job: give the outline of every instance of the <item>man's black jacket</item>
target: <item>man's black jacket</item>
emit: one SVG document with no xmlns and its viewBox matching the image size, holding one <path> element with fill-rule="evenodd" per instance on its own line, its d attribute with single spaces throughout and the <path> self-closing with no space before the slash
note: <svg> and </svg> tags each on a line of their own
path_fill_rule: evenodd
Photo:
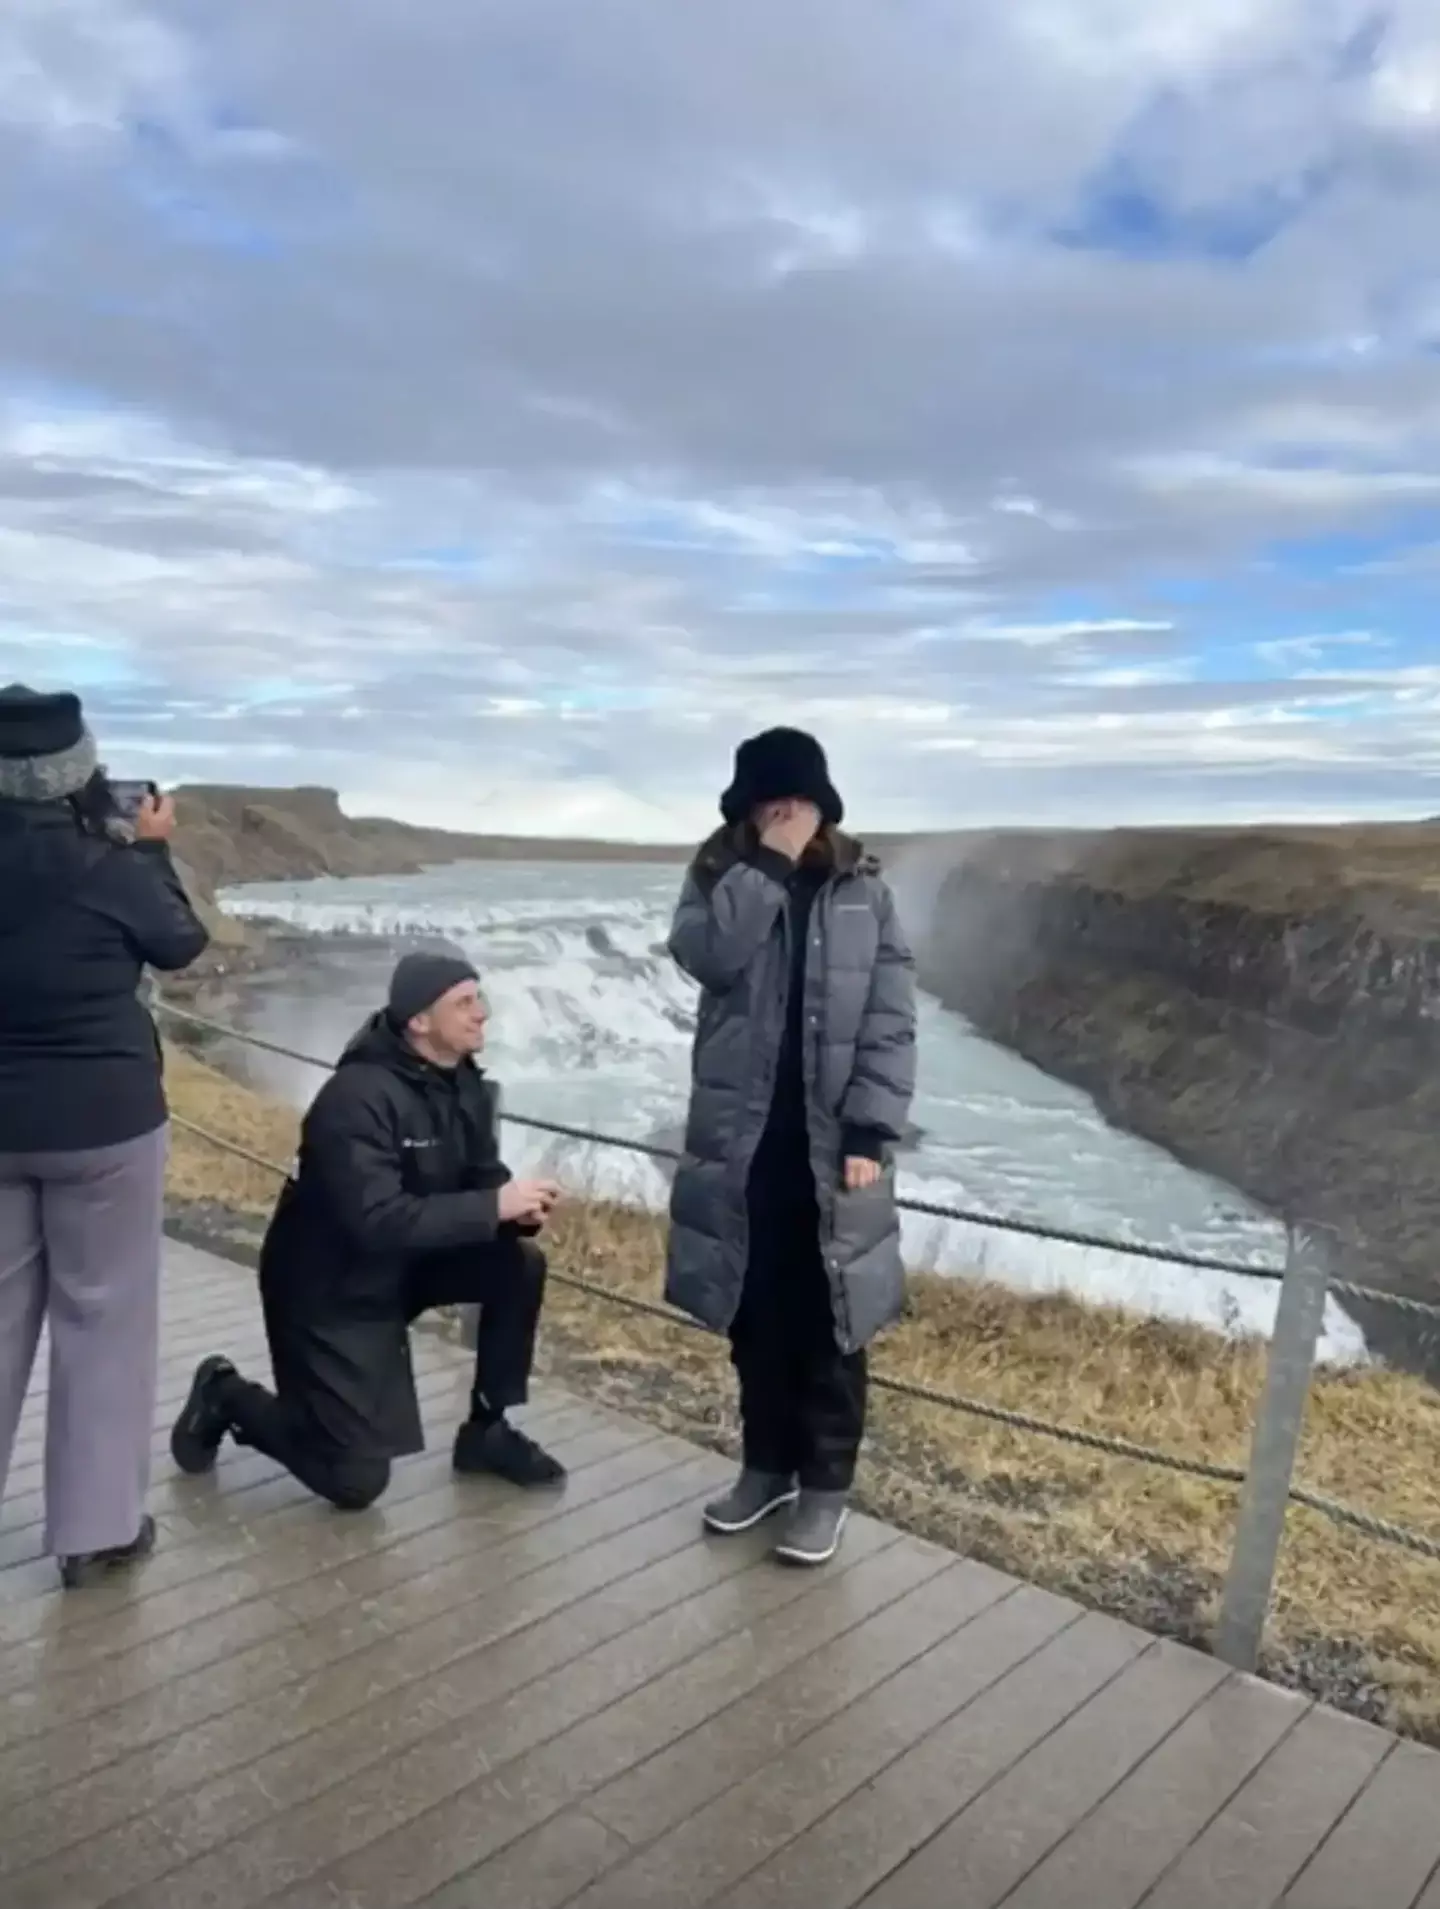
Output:
<svg viewBox="0 0 1440 1909">
<path fill-rule="evenodd" d="M 501 1235 L 497 1192 L 510 1177 L 498 1154 L 498 1093 L 471 1061 L 449 1070 L 426 1063 L 379 1014 L 354 1039 L 304 1118 L 297 1162 L 279 1198 L 262 1250 L 260 1275 L 267 1335 L 277 1388 L 301 1438 L 314 1449 L 391 1458 L 423 1449 L 423 1432 L 410 1355 L 406 1295 L 406 1271 L 427 1256 L 482 1251 Z"/>
<path fill-rule="evenodd" d="M 423 1256 L 485 1245 L 499 1233 L 498 1192 L 511 1177 L 498 1152 L 498 1092 L 472 1061 L 445 1070 L 421 1058 L 379 1013 L 353 1039 L 304 1118 L 296 1165 L 279 1198 L 265 1245 L 266 1284 L 307 1315 L 399 1314 L 406 1266 Z"/>
</svg>

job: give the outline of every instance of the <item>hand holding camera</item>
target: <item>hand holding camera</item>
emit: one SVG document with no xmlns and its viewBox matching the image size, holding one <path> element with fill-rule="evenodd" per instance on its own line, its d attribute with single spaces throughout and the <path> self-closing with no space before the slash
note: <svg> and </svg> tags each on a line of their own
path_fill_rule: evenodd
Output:
<svg viewBox="0 0 1440 1909">
<path fill-rule="evenodd" d="M 130 828 L 136 840 L 168 842 L 174 833 L 176 822 L 174 798 L 161 792 L 153 781 L 118 781 L 110 784 L 110 793 L 119 819 Z"/>
<path fill-rule="evenodd" d="M 136 813 L 133 825 L 137 840 L 168 842 L 173 835 L 176 825 L 176 811 L 174 799 L 170 795 L 155 792 L 147 794 Z"/>
</svg>

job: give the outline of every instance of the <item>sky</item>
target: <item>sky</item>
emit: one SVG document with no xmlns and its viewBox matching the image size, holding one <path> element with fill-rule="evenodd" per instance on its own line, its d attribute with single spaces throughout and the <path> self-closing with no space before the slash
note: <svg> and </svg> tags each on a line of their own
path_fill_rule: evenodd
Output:
<svg viewBox="0 0 1440 1909">
<path fill-rule="evenodd" d="M 337 787 L 350 809 L 494 830 L 677 840 L 709 826 L 738 740 L 775 721 L 810 727 L 825 743 L 854 821 L 873 830 L 1440 814 L 1440 251 L 1440 8 L 1431 0 L 839 0 L 181 0 L 5 0 L 0 12 L 0 679 L 78 688 L 116 774 Z"/>
</svg>

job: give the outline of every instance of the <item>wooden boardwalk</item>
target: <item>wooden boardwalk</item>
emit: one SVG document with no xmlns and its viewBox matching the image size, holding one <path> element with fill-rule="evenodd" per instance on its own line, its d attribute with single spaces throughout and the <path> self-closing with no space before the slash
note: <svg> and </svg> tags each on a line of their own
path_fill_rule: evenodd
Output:
<svg viewBox="0 0 1440 1909">
<path fill-rule="evenodd" d="M 240 1909 L 262 1903 L 291 1909 L 678 1908 L 709 1903 L 731 1909 L 1133 1909 L 1440 1909 L 1440 1758 L 873 1522 L 856 1520 L 837 1565 L 812 1575 L 771 1566 L 759 1540 L 705 1541 L 698 1506 L 728 1468 L 710 1455 L 562 1395 L 539 1398 L 528 1416 L 572 1467 L 565 1495 L 530 1499 L 491 1482 L 451 1481 L 447 1445 L 468 1379 L 460 1352 L 422 1334 L 416 1355 L 435 1451 L 403 1465 L 381 1506 L 357 1517 L 330 1513 L 256 1455 L 227 1451 L 213 1480 L 178 1480 L 163 1457 L 154 1496 L 162 1549 L 126 1582 L 63 1597 L 39 1552 L 41 1401 L 31 1402 L 0 1523 L 0 1902 L 8 1909 Z M 219 1346 L 262 1365 L 250 1276 L 176 1247 L 170 1269 L 157 1453 L 197 1357 Z"/>
</svg>

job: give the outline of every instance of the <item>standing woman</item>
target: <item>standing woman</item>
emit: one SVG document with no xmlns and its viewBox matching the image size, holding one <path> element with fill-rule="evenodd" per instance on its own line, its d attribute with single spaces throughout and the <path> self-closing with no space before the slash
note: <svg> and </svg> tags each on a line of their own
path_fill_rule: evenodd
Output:
<svg viewBox="0 0 1440 1909">
<path fill-rule="evenodd" d="M 147 797 L 130 829 L 122 826 L 76 696 L 0 688 L 0 1495 L 43 1322 L 50 1330 L 50 1373 L 45 1446 L 46 1544 L 71 1587 L 149 1555 L 156 1531 L 145 1509 L 155 1409 L 163 1185 L 167 1129 L 158 1037 L 138 993 L 144 967 L 178 971 L 202 953 L 208 938 L 174 871 L 167 844 L 176 820 L 170 799 Z"/>
<path fill-rule="evenodd" d="M 792 1507 L 774 1553 L 785 1563 L 823 1564 L 839 1544 L 865 1421 L 868 1341 L 901 1312 L 904 1286 L 892 1156 L 906 1129 L 916 1062 L 913 961 L 877 863 L 840 829 L 844 810 L 819 743 L 801 731 L 776 728 L 742 743 L 721 808 L 725 826 L 700 847 L 685 880 L 668 947 L 701 988 L 685 1149 L 672 1189 L 666 1297 L 703 1323 L 729 1334 L 739 1385 L 744 1467 L 733 1489 L 705 1509 L 707 1527 L 724 1534 L 747 1530 L 782 1508 Z"/>
</svg>

